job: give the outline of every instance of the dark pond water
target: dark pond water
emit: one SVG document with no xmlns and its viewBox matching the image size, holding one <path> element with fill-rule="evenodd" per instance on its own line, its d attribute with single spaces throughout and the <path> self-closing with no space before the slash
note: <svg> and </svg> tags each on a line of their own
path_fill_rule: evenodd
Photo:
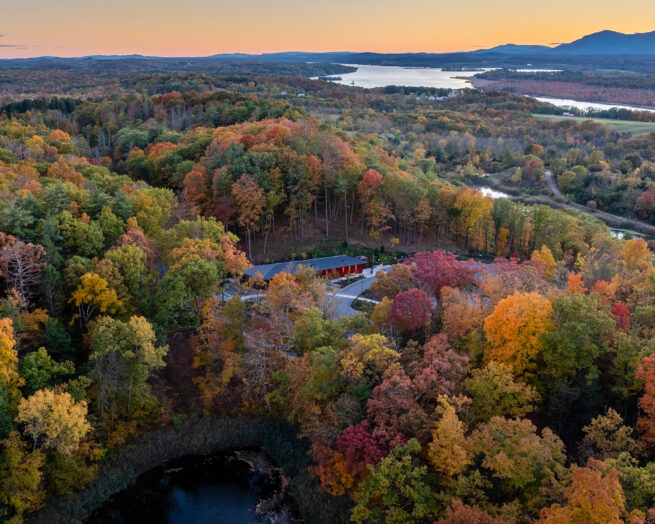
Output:
<svg viewBox="0 0 655 524">
<path fill-rule="evenodd" d="M 93 524 L 119 523 L 134 524 L 158 523 L 183 524 L 203 523 L 290 524 L 298 522 L 292 514 L 291 503 L 284 491 L 284 480 L 262 453 L 246 451 L 226 453 L 208 457 L 187 457 L 150 471 L 141 476 L 133 486 L 113 496 L 86 521 Z"/>
</svg>

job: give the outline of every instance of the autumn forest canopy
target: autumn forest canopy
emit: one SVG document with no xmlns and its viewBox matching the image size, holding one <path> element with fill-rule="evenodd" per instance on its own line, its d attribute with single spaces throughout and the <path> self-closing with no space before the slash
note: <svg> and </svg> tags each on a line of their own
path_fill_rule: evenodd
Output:
<svg viewBox="0 0 655 524">
<path fill-rule="evenodd" d="M 655 523 L 655 181 L 655 133 L 610 125 L 619 118 L 633 126 L 650 124 L 647 112 L 601 114 L 592 120 L 552 118 L 555 108 L 509 92 L 465 90 L 448 98 L 449 90 L 397 87 L 367 90 L 304 78 L 344 72 L 339 65 L 281 63 L 214 71 L 202 64 L 181 71 L 45 70 L 0 71 L 0 518 L 12 522 L 82 522 L 110 496 L 171 455 L 196 453 L 195 442 L 218 442 L 214 427 L 224 427 L 273 456 L 287 477 L 299 520 L 323 523 Z M 268 282 L 243 276 L 252 265 L 337 255 L 365 255 L 378 272 L 351 316 L 337 315 L 338 285 L 308 269 L 279 273 Z M 483 196 L 481 185 L 505 192 L 509 198 Z M 548 181 L 563 194 L 557 199 Z"/>
</svg>

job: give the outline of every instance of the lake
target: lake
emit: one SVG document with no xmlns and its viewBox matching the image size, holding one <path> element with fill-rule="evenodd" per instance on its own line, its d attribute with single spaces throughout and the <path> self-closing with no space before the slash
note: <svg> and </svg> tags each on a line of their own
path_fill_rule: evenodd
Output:
<svg viewBox="0 0 655 524">
<path fill-rule="evenodd" d="M 475 71 L 445 71 L 440 68 L 414 68 L 394 66 L 384 66 L 349 64 L 343 64 L 357 67 L 357 71 L 339 75 L 340 80 L 333 80 L 341 84 L 357 86 L 367 88 L 385 87 L 390 85 L 455 89 L 468 88 L 472 87 L 469 81 L 460 77 L 471 77 L 479 72 L 490 69 L 482 69 Z"/>
<path fill-rule="evenodd" d="M 133 486 L 111 497 L 86 522 L 90 524 L 144 524 L 150 522 L 173 524 L 227 523 L 260 524 L 293 524 L 298 522 L 292 515 L 291 505 L 282 487 L 282 479 L 276 468 L 269 466 L 261 468 L 262 463 L 269 464 L 268 459 L 259 451 L 239 451 L 204 457 L 192 456 L 183 458 L 150 471 L 140 476 Z"/>
</svg>

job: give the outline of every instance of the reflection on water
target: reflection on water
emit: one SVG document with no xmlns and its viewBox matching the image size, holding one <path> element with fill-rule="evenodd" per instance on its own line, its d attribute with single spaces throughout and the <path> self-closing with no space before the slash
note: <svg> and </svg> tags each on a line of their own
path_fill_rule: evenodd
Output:
<svg viewBox="0 0 655 524">
<path fill-rule="evenodd" d="M 281 492 L 281 477 L 274 471 L 261 472 L 253 471 L 250 465 L 232 452 L 209 457 L 187 457 L 144 474 L 129 488 L 113 496 L 86 521 L 93 524 L 110 523 L 143 524 L 152 522 L 176 524 L 233 523 L 256 524 L 264 523 L 289 524 L 297 522 L 291 514 L 288 501 Z"/>
</svg>

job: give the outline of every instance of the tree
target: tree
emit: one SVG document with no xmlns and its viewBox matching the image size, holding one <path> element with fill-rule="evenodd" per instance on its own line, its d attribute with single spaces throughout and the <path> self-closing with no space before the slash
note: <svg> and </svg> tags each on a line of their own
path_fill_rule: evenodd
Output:
<svg viewBox="0 0 655 524">
<path fill-rule="evenodd" d="M 509 365 L 515 374 L 521 376 L 531 373 L 535 368 L 536 358 L 542 348 L 541 336 L 552 328 L 552 306 L 549 300 L 537 293 L 515 293 L 499 302 L 492 313 L 485 319 L 484 326 L 485 334 L 490 346 L 486 356 L 488 360 L 492 360 Z"/>
<path fill-rule="evenodd" d="M 417 393 L 416 400 L 430 411 L 437 407 L 439 396 L 444 395 L 453 396 L 458 392 L 463 378 L 468 373 L 468 358 L 455 352 L 449 343 L 447 337 L 442 333 L 431 337 L 420 349 L 419 356 L 408 362 L 408 348 L 406 348 L 403 356 L 406 363 L 405 368 Z"/>
<path fill-rule="evenodd" d="M 548 428 L 544 428 L 540 437 L 536 428 L 530 421 L 523 419 L 508 419 L 500 417 L 492 417 L 490 421 L 477 427 L 470 436 L 467 443 L 471 452 L 479 457 L 480 463 L 490 476 L 497 481 L 505 494 L 512 496 L 536 496 L 541 486 L 557 481 L 563 475 L 565 459 L 563 442 Z"/>
<path fill-rule="evenodd" d="M 441 251 L 436 251 L 432 252 L 421 252 L 416 254 L 407 264 L 416 264 L 413 273 L 414 278 L 420 282 L 424 283 L 437 298 L 440 296 L 441 288 L 445 286 L 454 287 L 465 287 L 473 283 L 475 275 L 478 273 L 478 268 L 470 263 L 458 261 L 452 253 Z"/>
<path fill-rule="evenodd" d="M 321 347 L 330 346 L 336 348 L 342 347 L 346 343 L 345 336 L 345 327 L 337 321 L 331 318 L 327 318 L 321 310 L 316 307 L 311 307 L 299 312 L 295 320 L 295 329 L 293 335 L 294 345 L 296 352 L 300 354 Z"/>
<path fill-rule="evenodd" d="M 591 423 L 583 428 L 585 435 L 582 444 L 588 453 L 600 460 L 604 460 L 612 458 L 617 458 L 620 453 L 625 452 L 629 453 L 633 456 L 640 456 L 642 451 L 640 444 L 632 438 L 633 429 L 625 426 L 622 418 L 615 410 L 610 408 L 605 415 L 600 415 L 592 419 Z"/>
<path fill-rule="evenodd" d="M 535 409 L 535 405 L 539 402 L 540 397 L 536 390 L 531 386 L 515 380 L 511 368 L 504 364 L 491 361 L 483 369 L 474 369 L 465 383 L 466 389 L 472 400 L 471 413 L 475 420 L 481 422 L 488 422 L 493 416 L 501 416 L 517 418 L 524 417 Z"/>
<path fill-rule="evenodd" d="M 370 465 L 374 466 L 382 460 L 390 451 L 386 443 L 371 433 L 370 424 L 368 420 L 364 420 L 358 424 L 345 429 L 337 441 L 337 446 L 345 455 L 347 471 L 354 477 L 363 478 L 368 471 L 366 466 Z"/>
<path fill-rule="evenodd" d="M 3 317 L 0 321 L 0 386 L 6 390 L 12 402 L 16 402 L 20 395 L 20 388 L 24 383 L 24 379 L 19 375 L 18 368 L 18 360 L 13 331 L 13 324 L 11 319 Z"/>
<path fill-rule="evenodd" d="M 56 216 L 58 224 L 58 229 L 65 242 L 69 250 L 78 255 L 91 258 L 100 254 L 104 247 L 105 240 L 102 231 L 96 222 L 84 221 L 75 217 L 68 211 L 63 211 Z"/>
<path fill-rule="evenodd" d="M 509 524 L 509 521 L 499 517 L 493 517 L 481 509 L 477 506 L 471 506 L 464 504 L 460 499 L 453 499 L 446 511 L 445 516 L 433 524 Z"/>
<path fill-rule="evenodd" d="M 133 244 L 124 244 L 116 248 L 112 249 L 106 253 L 105 258 L 111 261 L 118 270 L 131 296 L 135 298 L 139 304 L 143 301 L 144 295 L 148 295 L 148 288 L 152 281 L 147 265 L 147 256 L 145 251 L 137 245 Z"/>
<path fill-rule="evenodd" d="M 239 208 L 239 223 L 245 226 L 247 231 L 248 249 L 249 257 L 252 258 L 251 239 L 251 232 L 255 230 L 257 224 L 261 217 L 264 205 L 266 201 L 264 191 L 250 175 L 244 174 L 232 185 L 232 194 Z"/>
<path fill-rule="evenodd" d="M 357 334 L 350 338 L 350 343 L 342 353 L 340 362 L 343 374 L 351 381 L 357 381 L 365 377 L 371 380 L 375 383 L 379 381 L 384 372 L 388 370 L 393 364 L 398 362 L 400 354 L 392 349 L 390 342 L 387 338 L 379 334 L 363 335 Z"/>
<path fill-rule="evenodd" d="M 650 445 L 655 444 L 655 354 L 641 358 L 642 359 L 637 368 L 635 375 L 637 379 L 644 381 L 644 392 L 639 401 L 639 405 L 642 411 L 642 415 L 639 419 L 638 424 L 641 439 Z"/>
<path fill-rule="evenodd" d="M 15 288 L 23 297 L 30 298 L 38 285 L 43 271 L 46 265 L 46 254 L 45 250 L 42 246 L 33 244 L 25 243 L 19 240 L 14 241 L 4 245 L 0 250 L 0 272 L 5 281 L 8 289 Z"/>
<path fill-rule="evenodd" d="M 148 188 L 140 190 L 136 195 L 135 202 L 135 207 L 136 217 L 138 224 L 147 235 L 152 237 L 156 236 L 164 224 L 170 217 L 173 206 L 174 195 L 170 189 L 158 188 Z"/>
<path fill-rule="evenodd" d="M 415 333 L 427 329 L 430 323 L 432 314 L 432 303 L 425 293 L 415 288 L 398 294 L 394 299 L 388 319 L 389 324 L 403 333 Z"/>
<path fill-rule="evenodd" d="M 363 234 L 364 223 L 367 216 L 367 205 L 377 190 L 383 183 L 383 178 L 381 174 L 374 169 L 368 169 L 363 173 L 362 178 L 358 184 L 358 193 L 360 202 L 362 205 L 362 232 Z"/>
<path fill-rule="evenodd" d="M 18 433 L 13 431 L 7 439 L 2 442 L 4 451 L 0 456 L 0 502 L 14 508 L 15 518 L 8 522 L 22 523 L 22 515 L 26 512 L 34 511 L 40 509 L 45 501 L 46 493 L 42 483 L 43 475 L 41 470 L 45 461 L 42 453 L 38 450 L 30 452 Z"/>
<path fill-rule="evenodd" d="M 73 363 L 69 361 L 62 363 L 54 362 L 44 347 L 40 347 L 37 351 L 30 352 L 21 359 L 19 366 L 21 376 L 25 381 L 23 388 L 23 392 L 26 396 L 31 395 L 39 389 L 43 389 L 48 386 L 53 386 L 56 379 L 61 376 L 72 375 L 75 371 Z"/>
<path fill-rule="evenodd" d="M 80 442 L 92 428 L 86 419 L 87 407 L 85 402 L 75 402 L 68 392 L 60 392 L 50 389 L 45 389 L 36 392 L 26 399 L 21 399 L 18 408 L 19 412 L 17 420 L 25 425 L 24 431 L 33 441 L 35 449 L 38 446 L 44 449 L 55 449 L 64 455 L 68 455 L 78 448 Z"/>
<path fill-rule="evenodd" d="M 354 495 L 355 504 L 352 510 L 351 519 L 358 524 L 369 523 L 404 524 L 411 522 L 423 522 L 434 518 L 437 508 L 437 502 L 427 478 L 427 467 L 419 465 L 415 457 L 422 449 L 416 439 L 411 439 L 406 445 L 397 447 L 374 468 L 369 466 L 370 475 L 364 480 Z"/>
<path fill-rule="evenodd" d="M 48 169 L 47 173 L 47 177 L 70 181 L 71 182 L 81 188 L 85 181 L 84 176 L 66 163 L 62 155 L 57 162 L 51 164 Z"/>
<path fill-rule="evenodd" d="M 118 298 L 115 291 L 109 288 L 108 282 L 96 273 L 88 272 L 83 275 L 77 288 L 72 294 L 69 302 L 78 308 L 78 312 L 77 316 L 85 327 L 96 314 L 115 314 L 123 304 Z"/>
<path fill-rule="evenodd" d="M 471 462 L 472 457 L 470 451 L 465 445 L 465 425 L 458 417 L 454 407 L 450 403 L 446 395 L 439 397 L 439 406 L 436 412 L 441 416 L 432 432 L 432 440 L 428 446 L 428 459 L 433 467 L 442 477 L 445 483 L 466 469 Z"/>
<path fill-rule="evenodd" d="M 570 294 L 584 294 L 588 291 L 584 284 L 581 273 L 572 273 L 568 275 L 567 288 L 567 292 Z"/>
<path fill-rule="evenodd" d="M 629 333 L 631 325 L 630 312 L 627 305 L 623 302 L 618 302 L 611 308 L 610 312 L 612 316 L 616 323 L 616 329 L 621 331 L 625 333 Z"/>
<path fill-rule="evenodd" d="M 447 333 L 451 341 L 470 340 L 481 329 L 485 319 L 488 314 L 488 306 L 483 301 L 478 293 L 462 291 L 456 288 L 451 288 L 447 286 L 442 288 L 439 303 L 439 309 L 441 313 L 442 325 L 443 331 Z"/>
<path fill-rule="evenodd" d="M 394 298 L 398 293 L 407 291 L 414 286 L 413 274 L 413 269 L 411 265 L 400 264 L 396 264 L 388 271 L 379 270 L 375 276 L 375 280 L 371 284 L 371 290 L 382 297 Z"/>
<path fill-rule="evenodd" d="M 541 356 L 545 365 L 540 375 L 547 377 L 552 381 L 568 381 L 573 384 L 582 384 L 598 376 L 597 359 L 608 345 L 609 337 L 615 323 L 608 315 L 606 309 L 600 306 L 598 295 L 589 296 L 576 293 L 571 295 L 560 295 L 553 300 L 553 328 L 543 336 L 543 350 Z"/>
<path fill-rule="evenodd" d="M 542 510 L 538 523 L 543 524 L 587 523 L 620 524 L 625 522 L 625 498 L 619 480 L 619 472 L 613 468 L 608 471 L 603 462 L 593 459 L 589 459 L 587 467 L 572 466 L 571 485 L 564 489 L 564 494 L 566 498 L 566 505 L 555 504 Z"/>
<path fill-rule="evenodd" d="M 101 211 L 98 216 L 97 221 L 105 239 L 106 245 L 111 245 L 124 231 L 124 225 L 123 221 L 113 213 L 110 206 L 103 206 Z"/>
<path fill-rule="evenodd" d="M 153 372 L 165 366 L 163 359 L 168 350 L 168 346 L 156 346 L 154 329 L 144 317 L 132 316 L 127 323 L 107 317 L 102 318 L 96 325 L 93 335 L 94 341 L 90 358 L 92 366 L 91 375 L 98 384 L 98 404 L 101 417 L 108 408 L 113 419 L 116 410 L 117 402 L 121 401 L 125 408 L 125 414 L 130 417 L 132 404 L 135 400 L 142 401 L 150 396 L 147 382 Z"/>
<path fill-rule="evenodd" d="M 627 240 L 622 249 L 623 259 L 627 267 L 631 270 L 639 270 L 644 269 L 647 265 L 647 258 L 651 253 L 646 242 L 643 238 L 636 238 L 634 239 Z"/>
</svg>

